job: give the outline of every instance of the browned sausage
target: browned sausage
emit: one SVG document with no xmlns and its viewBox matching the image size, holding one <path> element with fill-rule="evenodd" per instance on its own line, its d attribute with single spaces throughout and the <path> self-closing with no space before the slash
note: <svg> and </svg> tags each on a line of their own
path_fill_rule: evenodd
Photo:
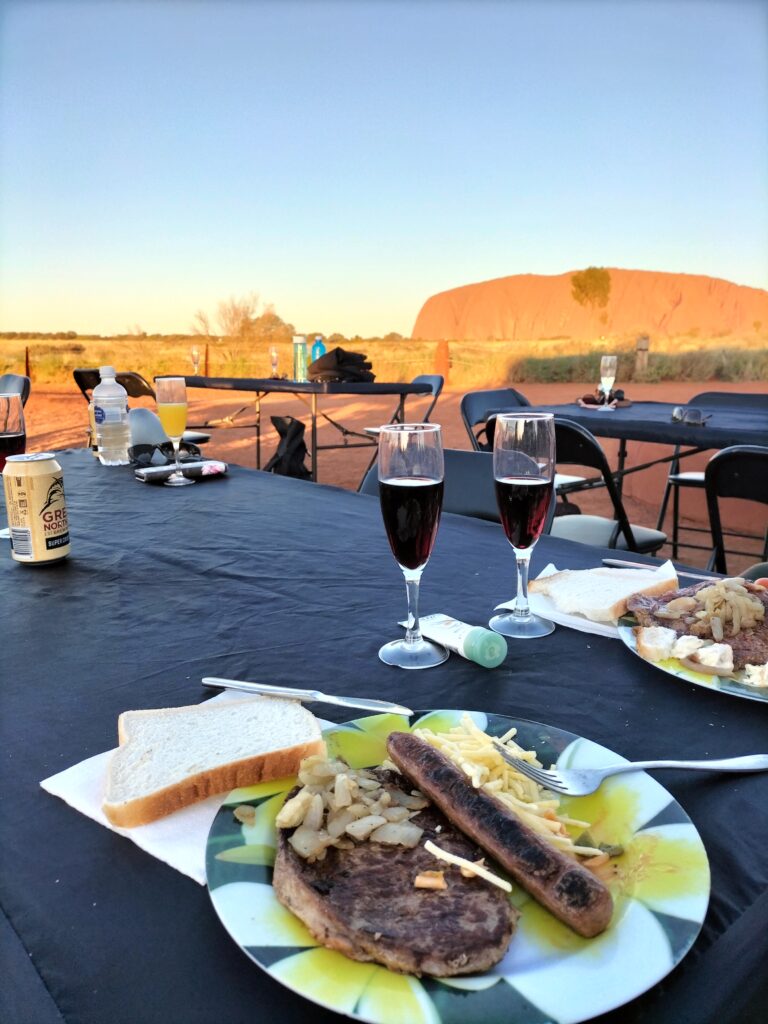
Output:
<svg viewBox="0 0 768 1024">
<path fill-rule="evenodd" d="M 405 733 L 391 733 L 387 741 L 388 754 L 404 775 L 462 831 L 476 842 L 543 906 L 581 935 L 590 938 L 605 930 L 611 920 L 613 905 L 609 891 L 591 872 L 529 828 L 506 806 L 482 789 L 475 789 L 468 778 L 441 752 L 416 736 Z"/>
</svg>

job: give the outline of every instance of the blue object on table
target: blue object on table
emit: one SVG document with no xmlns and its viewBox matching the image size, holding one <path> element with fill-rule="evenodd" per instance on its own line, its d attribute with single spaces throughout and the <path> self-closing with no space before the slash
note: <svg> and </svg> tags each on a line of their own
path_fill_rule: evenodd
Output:
<svg viewBox="0 0 768 1024">
<path fill-rule="evenodd" d="M 326 353 L 326 347 L 320 335 L 317 335 L 311 350 L 311 357 L 312 363 Z"/>
</svg>

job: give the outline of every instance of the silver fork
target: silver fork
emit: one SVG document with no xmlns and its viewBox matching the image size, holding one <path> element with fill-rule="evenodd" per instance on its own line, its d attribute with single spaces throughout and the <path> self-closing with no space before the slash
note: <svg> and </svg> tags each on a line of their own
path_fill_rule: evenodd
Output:
<svg viewBox="0 0 768 1024">
<path fill-rule="evenodd" d="M 571 796 L 583 796 L 595 792 L 607 777 L 618 774 L 658 768 L 664 768 L 735 772 L 748 772 L 768 770 L 768 754 L 757 754 L 717 760 L 689 761 L 665 760 L 654 760 L 612 765 L 601 768 L 564 769 L 555 767 L 548 769 L 539 768 L 511 754 L 497 739 L 493 742 L 505 760 L 519 772 L 548 790 L 559 794 Z"/>
</svg>

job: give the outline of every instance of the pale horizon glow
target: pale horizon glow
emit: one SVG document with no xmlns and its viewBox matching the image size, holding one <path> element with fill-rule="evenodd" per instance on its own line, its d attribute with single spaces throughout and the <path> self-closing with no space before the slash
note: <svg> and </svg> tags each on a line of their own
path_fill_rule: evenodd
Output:
<svg viewBox="0 0 768 1024">
<path fill-rule="evenodd" d="M 187 333 L 199 308 L 213 317 L 220 300 L 255 293 L 302 333 L 409 334 L 423 302 L 436 291 L 517 273 L 559 274 L 592 265 L 706 275 L 764 289 L 768 278 L 768 5 L 756 0 L 319 0 L 6 0 L 0 9 L 0 330 Z"/>
</svg>

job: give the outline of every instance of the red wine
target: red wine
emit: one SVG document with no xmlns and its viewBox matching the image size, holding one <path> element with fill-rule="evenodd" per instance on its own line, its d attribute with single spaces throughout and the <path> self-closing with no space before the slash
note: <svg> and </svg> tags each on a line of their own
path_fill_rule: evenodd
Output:
<svg viewBox="0 0 768 1024">
<path fill-rule="evenodd" d="M 403 568 L 416 569 L 423 567 L 429 559 L 437 532 L 443 500 L 443 482 L 428 478 L 410 477 L 406 478 L 394 478 L 380 482 L 380 500 L 384 524 L 392 551 L 396 560 Z"/>
<path fill-rule="evenodd" d="M 4 433 L 0 432 L 0 472 L 2 472 L 8 456 L 13 455 L 24 454 L 26 445 L 26 437 L 25 433 Z"/>
<path fill-rule="evenodd" d="M 544 526 L 552 496 L 552 481 L 546 478 L 528 477 L 507 477 L 495 480 L 496 495 L 502 523 L 507 539 L 515 548 L 526 549 L 532 546 L 539 537 Z"/>
</svg>

